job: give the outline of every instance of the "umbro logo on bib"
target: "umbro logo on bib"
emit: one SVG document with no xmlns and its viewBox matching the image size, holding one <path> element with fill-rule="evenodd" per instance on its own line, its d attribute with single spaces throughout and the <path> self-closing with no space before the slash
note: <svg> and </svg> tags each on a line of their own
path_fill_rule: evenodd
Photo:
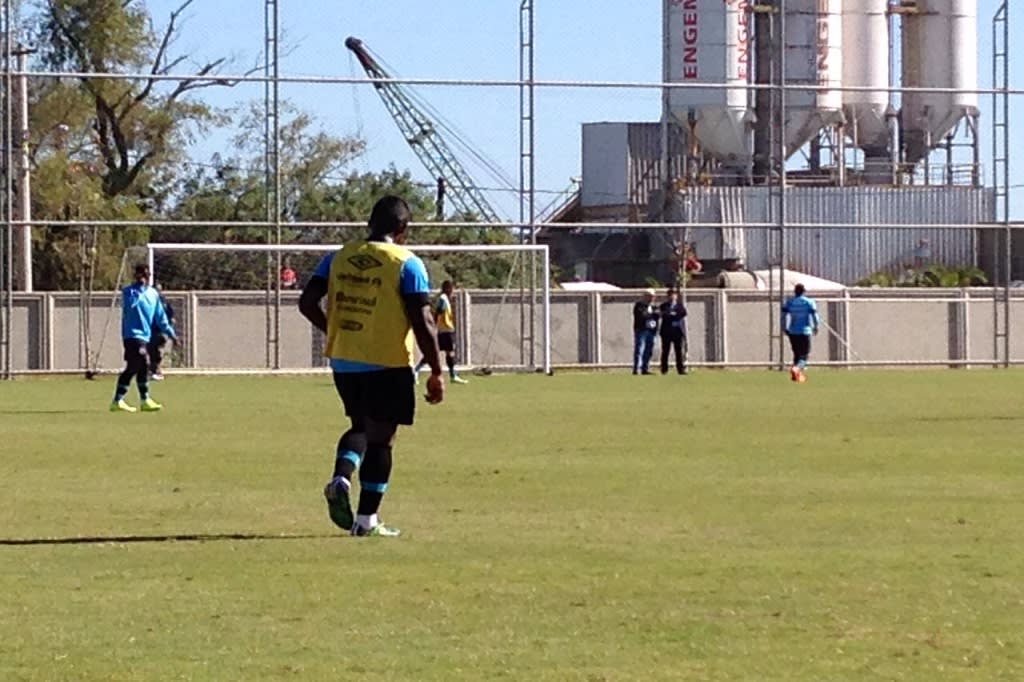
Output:
<svg viewBox="0 0 1024 682">
<path fill-rule="evenodd" d="M 365 271 L 375 268 L 382 267 L 382 263 L 372 256 L 367 254 L 358 254 L 348 258 L 347 261 L 361 271 Z"/>
</svg>

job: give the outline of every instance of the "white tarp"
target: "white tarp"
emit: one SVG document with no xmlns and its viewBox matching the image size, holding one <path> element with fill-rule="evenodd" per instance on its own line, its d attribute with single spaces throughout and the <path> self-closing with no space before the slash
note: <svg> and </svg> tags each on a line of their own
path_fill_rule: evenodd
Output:
<svg viewBox="0 0 1024 682">
<path fill-rule="evenodd" d="M 791 291 L 798 284 L 803 284 L 808 292 L 821 291 L 844 291 L 847 287 L 841 283 L 792 270 L 786 269 L 784 273 L 784 289 Z M 757 290 L 767 290 L 770 282 L 777 288 L 779 283 L 779 268 L 753 271 L 757 281 Z"/>
<path fill-rule="evenodd" d="M 620 287 L 604 282 L 580 281 L 576 282 L 563 282 L 559 284 L 562 289 L 568 291 L 582 292 L 603 291 L 621 291 Z"/>
</svg>

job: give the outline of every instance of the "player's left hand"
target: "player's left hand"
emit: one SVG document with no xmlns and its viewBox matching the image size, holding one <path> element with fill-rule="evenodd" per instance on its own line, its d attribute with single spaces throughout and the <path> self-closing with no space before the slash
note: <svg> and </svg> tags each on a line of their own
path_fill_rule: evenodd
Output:
<svg viewBox="0 0 1024 682">
<path fill-rule="evenodd" d="M 431 374 L 427 381 L 426 388 L 426 393 L 425 397 L 428 403 L 433 404 L 437 404 L 443 402 L 444 388 L 443 376 Z"/>
</svg>

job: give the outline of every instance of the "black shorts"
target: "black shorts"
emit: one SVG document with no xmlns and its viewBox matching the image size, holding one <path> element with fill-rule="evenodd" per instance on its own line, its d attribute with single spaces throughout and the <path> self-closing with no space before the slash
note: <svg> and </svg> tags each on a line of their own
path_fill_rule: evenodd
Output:
<svg viewBox="0 0 1024 682">
<path fill-rule="evenodd" d="M 123 358 L 126 363 L 128 368 L 136 370 L 149 367 L 149 353 L 146 341 L 132 338 L 123 340 L 124 353 Z"/>
<path fill-rule="evenodd" d="M 803 334 L 789 334 L 789 338 L 792 352 L 797 359 L 802 358 L 807 358 L 811 350 L 811 335 Z"/>
<path fill-rule="evenodd" d="M 406 367 L 363 372 L 334 372 L 334 382 L 347 416 L 369 418 L 379 421 L 403 425 L 413 425 L 415 409 L 415 379 L 412 368 Z"/>
<path fill-rule="evenodd" d="M 437 334 L 438 345 L 440 352 L 455 352 L 455 332 L 443 331 L 439 331 Z"/>
</svg>

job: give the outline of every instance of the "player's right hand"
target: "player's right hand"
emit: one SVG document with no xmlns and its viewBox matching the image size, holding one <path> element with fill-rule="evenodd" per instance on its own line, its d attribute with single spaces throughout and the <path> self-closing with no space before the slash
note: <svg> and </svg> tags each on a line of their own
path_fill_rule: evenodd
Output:
<svg viewBox="0 0 1024 682">
<path fill-rule="evenodd" d="M 428 403 L 433 404 L 437 404 L 443 401 L 444 391 L 444 383 L 442 375 L 437 375 L 431 374 L 427 380 L 425 397 Z"/>
</svg>

